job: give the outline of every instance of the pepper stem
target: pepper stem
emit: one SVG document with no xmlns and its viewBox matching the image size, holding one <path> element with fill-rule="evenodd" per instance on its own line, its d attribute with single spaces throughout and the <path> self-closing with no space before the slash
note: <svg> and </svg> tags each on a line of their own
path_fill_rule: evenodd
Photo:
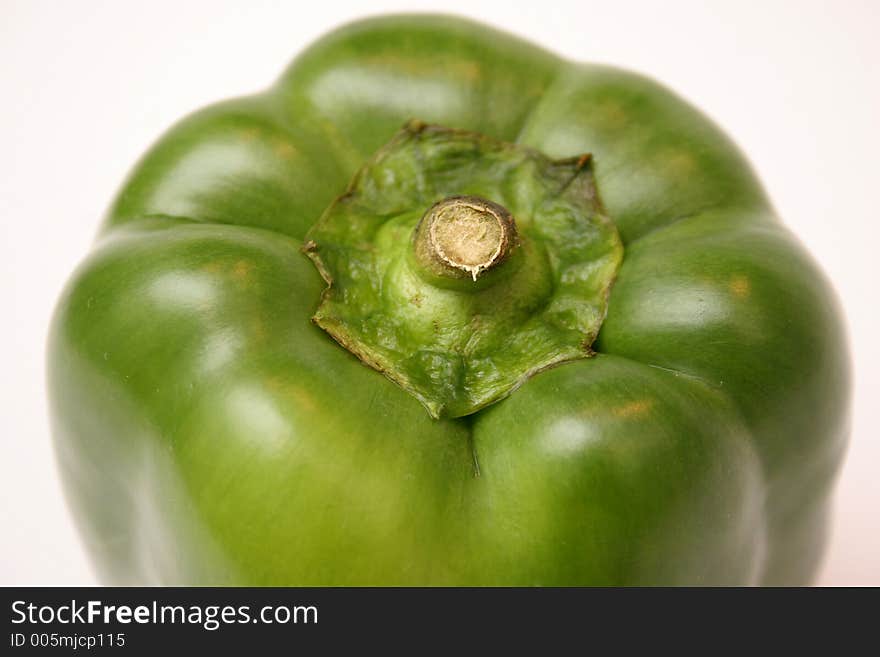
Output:
<svg viewBox="0 0 880 657">
<path fill-rule="evenodd" d="M 470 276 L 475 283 L 481 274 L 495 267 L 505 260 L 517 242 L 517 233 L 514 219 L 504 207 L 476 196 L 453 196 L 436 203 L 425 213 L 416 229 L 414 237 L 414 248 L 417 259 L 433 273 L 445 278 L 459 279 Z"/>
</svg>

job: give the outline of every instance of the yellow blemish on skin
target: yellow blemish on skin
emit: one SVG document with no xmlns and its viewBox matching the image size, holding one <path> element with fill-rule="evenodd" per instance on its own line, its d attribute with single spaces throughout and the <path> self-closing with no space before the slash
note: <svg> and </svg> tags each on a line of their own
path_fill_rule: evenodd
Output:
<svg viewBox="0 0 880 657">
<path fill-rule="evenodd" d="M 598 109 L 599 113 L 599 117 L 604 127 L 611 129 L 621 129 L 626 126 L 629 121 L 629 117 L 624 107 L 616 101 L 609 100 L 602 102 Z"/>
<path fill-rule="evenodd" d="M 476 82 L 482 78 L 482 71 L 480 66 L 473 62 L 463 62 L 454 67 L 458 76 L 472 82 Z"/>
<path fill-rule="evenodd" d="M 315 402 L 314 396 L 309 393 L 305 388 L 292 385 L 288 387 L 287 394 L 296 401 L 300 408 L 308 413 L 314 412 L 318 410 L 318 406 Z"/>
<path fill-rule="evenodd" d="M 251 142 L 259 138 L 260 134 L 260 128 L 251 127 L 240 131 L 240 137 L 243 141 L 247 142 Z"/>
<path fill-rule="evenodd" d="M 622 418 L 632 418 L 644 416 L 652 409 L 654 403 L 652 399 L 647 399 L 634 400 L 625 404 L 618 406 L 612 408 L 612 413 L 615 417 Z"/>
<path fill-rule="evenodd" d="M 201 270 L 211 274 L 215 274 L 219 273 L 223 271 L 224 267 L 222 262 L 215 261 L 211 261 L 201 266 Z"/>
<path fill-rule="evenodd" d="M 291 159 L 296 155 L 297 151 L 295 147 L 288 142 L 279 139 L 274 142 L 274 152 L 280 157 L 284 159 Z"/>
<path fill-rule="evenodd" d="M 303 387 L 280 378 L 281 377 L 272 377 L 266 380 L 266 387 L 270 390 L 277 393 L 282 396 L 291 398 L 299 408 L 307 413 L 311 413 L 318 410 L 318 406 L 313 395 L 308 392 L 308 390 Z"/>
<path fill-rule="evenodd" d="M 248 279 L 254 268 L 253 262 L 241 260 L 236 262 L 232 269 L 232 277 L 240 281 Z"/>
<path fill-rule="evenodd" d="M 691 176 L 696 170 L 696 163 L 692 155 L 684 151 L 678 150 L 670 150 L 661 153 L 659 157 L 661 167 L 672 177 L 683 178 Z"/>
<path fill-rule="evenodd" d="M 251 332 L 253 337 L 256 341 L 261 342 L 265 341 L 267 333 L 264 322 L 260 318 L 256 318 L 251 324 Z"/>
<path fill-rule="evenodd" d="M 739 275 L 732 278 L 729 283 L 729 288 L 732 294 L 739 299 L 743 299 L 748 297 L 750 293 L 751 287 L 750 281 L 747 277 Z"/>
</svg>

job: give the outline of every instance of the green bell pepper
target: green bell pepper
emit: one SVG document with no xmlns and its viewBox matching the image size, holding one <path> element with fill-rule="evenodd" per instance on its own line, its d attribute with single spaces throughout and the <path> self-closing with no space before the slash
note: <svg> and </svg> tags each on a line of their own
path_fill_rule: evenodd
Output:
<svg viewBox="0 0 880 657">
<path fill-rule="evenodd" d="M 112 205 L 95 246 L 62 295 L 50 330 L 48 368 L 53 434 L 63 482 L 82 535 L 103 581 L 120 584 L 416 585 L 800 584 L 809 582 L 821 557 L 830 495 L 847 440 L 849 379 L 845 333 L 834 294 L 812 260 L 778 219 L 743 155 L 697 110 L 651 80 L 612 67 L 570 63 L 511 36 L 459 18 L 397 16 L 363 20 L 325 36 L 298 57 L 270 91 L 200 110 L 174 127 L 140 160 Z"/>
</svg>

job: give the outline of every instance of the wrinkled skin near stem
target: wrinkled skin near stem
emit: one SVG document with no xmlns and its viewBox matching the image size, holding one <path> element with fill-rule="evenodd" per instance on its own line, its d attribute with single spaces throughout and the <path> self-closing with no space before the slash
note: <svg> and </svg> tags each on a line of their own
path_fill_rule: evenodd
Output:
<svg viewBox="0 0 880 657">
<path fill-rule="evenodd" d="M 268 92 L 203 109 L 171 128 L 136 166 L 110 209 L 94 250 L 78 269 L 59 302 L 49 338 L 48 382 L 57 459 L 79 527 L 103 581 L 122 584 L 386 585 L 803 584 L 810 581 L 821 556 L 830 493 L 846 442 L 849 372 L 840 308 L 823 275 L 776 215 L 742 154 L 711 122 L 677 96 L 644 77 L 613 68 L 569 63 L 520 40 L 466 20 L 423 15 L 371 19 L 343 27 L 306 49 Z M 418 176 L 360 177 L 370 216 L 398 216 L 401 229 L 384 222 L 380 243 L 410 254 L 412 230 L 431 205 L 453 195 L 476 196 L 506 206 L 525 238 L 531 198 L 544 194 L 543 217 L 556 207 L 543 182 L 576 170 L 576 157 L 593 154 L 583 194 L 593 189 L 624 248 L 604 317 L 589 302 L 539 306 L 568 318 L 593 313 L 602 325 L 590 348 L 597 353 L 533 373 L 507 395 L 462 417 L 434 419 L 414 393 L 360 360 L 312 322 L 328 281 L 300 249 L 328 208 L 348 209 L 342 196 L 357 172 L 413 118 L 518 147 L 484 150 L 474 162 L 517 163 L 491 179 L 516 205 L 463 185 L 435 197 Z M 555 286 L 556 261 L 530 236 L 503 265 L 456 281 L 478 286 L 526 273 L 536 300 Z M 397 296 L 415 267 L 401 252 L 384 285 L 349 288 L 379 310 L 398 308 L 367 288 Z M 485 397 L 458 395 L 458 379 L 425 377 L 423 384 L 447 391 L 446 403 L 466 406 Z M 450 347 L 417 374 L 465 352 L 460 333 L 436 320 Z M 377 319 L 371 343 L 391 352 L 401 339 Z M 388 197 L 427 196 L 419 208 L 378 207 Z M 557 281 L 572 285 L 593 275 L 590 260 Z M 331 258 L 336 237 L 350 250 L 342 230 L 309 254 Z M 407 322 L 431 305 L 413 295 Z M 330 294 L 348 328 L 362 325 Z M 369 258 L 350 280 L 371 282 Z M 430 321 L 405 333 L 436 335 Z"/>
</svg>

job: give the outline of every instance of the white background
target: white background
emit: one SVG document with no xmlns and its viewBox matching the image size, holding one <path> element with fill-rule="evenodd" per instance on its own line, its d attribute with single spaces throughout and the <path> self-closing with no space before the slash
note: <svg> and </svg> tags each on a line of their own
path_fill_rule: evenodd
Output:
<svg viewBox="0 0 880 657">
<path fill-rule="evenodd" d="M 271 82 L 295 53 L 327 30 L 350 19 L 381 11 L 441 10 L 472 16 L 518 33 L 574 59 L 600 61 L 636 69 L 660 79 L 707 112 L 730 133 L 750 157 L 782 216 L 817 258 L 837 287 L 847 312 L 855 370 L 854 433 L 837 494 L 833 539 L 818 583 L 843 585 L 880 584 L 880 440 L 880 321 L 878 317 L 880 189 L 880 3 L 871 0 L 695 2 L 615 0 L 582 0 L 572 3 L 453 0 L 432 3 L 298 2 L 21 2 L 0 1 L 0 351 L 2 417 L 0 431 L 0 584 L 88 584 L 96 582 L 70 522 L 59 488 L 47 424 L 44 385 L 44 343 L 50 312 L 66 278 L 88 249 L 101 215 L 128 168 L 161 131 L 182 115 L 211 101 L 257 90 Z"/>
</svg>

